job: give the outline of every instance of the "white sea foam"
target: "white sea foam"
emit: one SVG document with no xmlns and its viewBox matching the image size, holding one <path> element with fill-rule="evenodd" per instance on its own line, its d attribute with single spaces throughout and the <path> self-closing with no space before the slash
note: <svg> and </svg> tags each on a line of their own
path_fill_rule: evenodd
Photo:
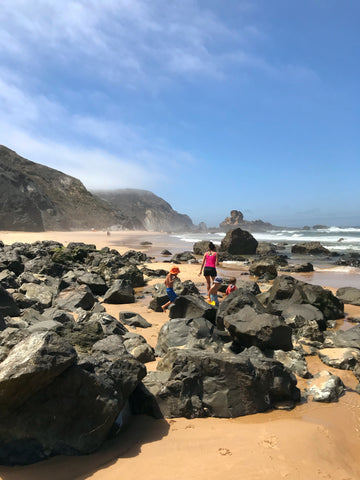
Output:
<svg viewBox="0 0 360 480">
<path fill-rule="evenodd" d="M 316 266 L 314 266 L 314 271 L 318 272 L 322 272 L 341 273 L 354 273 L 359 275 L 360 278 L 360 274 L 357 268 L 349 266 L 329 266 L 324 268 Z"/>
</svg>

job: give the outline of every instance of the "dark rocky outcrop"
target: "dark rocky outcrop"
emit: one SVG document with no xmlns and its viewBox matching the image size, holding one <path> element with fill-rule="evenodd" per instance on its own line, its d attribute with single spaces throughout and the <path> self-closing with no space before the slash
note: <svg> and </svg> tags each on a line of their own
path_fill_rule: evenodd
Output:
<svg viewBox="0 0 360 480">
<path fill-rule="evenodd" d="M 250 233 L 239 228 L 237 228 L 228 231 L 225 236 L 221 243 L 220 247 L 220 251 L 224 251 L 234 255 L 255 254 L 257 248 L 258 242 Z"/>
<path fill-rule="evenodd" d="M 27 160 L 4 146 L 0 146 L 0 230 L 11 230 L 34 231 L 103 228 L 116 224 L 129 227 L 129 219 L 125 214 L 121 215 L 103 201 L 86 190 L 80 181 L 68 175 L 48 167 Z"/>
<path fill-rule="evenodd" d="M 272 225 L 271 223 L 265 222 L 261 220 L 250 221 L 244 220 L 244 217 L 241 211 L 235 210 L 230 211 L 230 217 L 228 217 L 222 222 L 221 222 L 219 226 L 221 231 L 227 231 L 230 229 L 238 228 L 238 227 L 254 232 L 259 231 L 263 231 L 280 228 Z"/>
<path fill-rule="evenodd" d="M 269 290 L 257 296 L 269 310 L 279 314 L 287 307 L 294 304 L 308 304 L 312 305 L 322 312 L 325 320 L 334 320 L 344 317 L 344 304 L 328 290 L 316 285 L 311 285 L 297 280 L 289 276 L 279 276 L 274 280 L 273 284 Z M 325 331 L 326 324 L 321 326 Z"/>
<path fill-rule="evenodd" d="M 330 255 L 331 253 L 328 249 L 323 246 L 322 246 L 320 242 L 304 242 L 292 246 L 291 251 L 292 253 L 297 254 L 319 255 Z"/>
<path fill-rule="evenodd" d="M 296 386 L 296 379 L 281 363 L 266 358 L 254 347 L 238 355 L 213 353 L 194 349 L 180 350 L 176 349 L 171 351 L 159 362 L 158 371 L 149 373 L 143 382 L 143 386 L 138 388 L 132 398 L 132 404 L 136 413 L 147 413 L 157 417 L 165 416 L 169 418 L 183 416 L 187 418 L 212 416 L 230 418 L 264 411 L 276 405 L 278 401 L 288 400 L 294 406 L 296 401 L 300 400 L 300 394 Z"/>
</svg>

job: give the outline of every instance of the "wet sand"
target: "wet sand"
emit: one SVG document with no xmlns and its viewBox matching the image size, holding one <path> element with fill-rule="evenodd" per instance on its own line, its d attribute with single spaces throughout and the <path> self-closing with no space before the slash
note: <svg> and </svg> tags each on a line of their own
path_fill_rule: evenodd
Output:
<svg viewBox="0 0 360 480">
<path fill-rule="evenodd" d="M 0 467 L 0 480 L 73 480 L 77 479 L 112 480 L 123 478 L 129 480 L 144 476 L 151 480 L 179 479 L 214 480 L 222 476 L 227 479 L 266 480 L 284 479 L 299 480 L 327 479 L 340 480 L 360 480 L 360 395 L 354 392 L 357 382 L 352 372 L 329 368 L 316 357 L 307 357 L 310 372 L 314 374 L 321 370 L 327 370 L 341 377 L 346 387 L 346 392 L 337 403 L 323 404 L 305 400 L 292 411 L 275 411 L 232 419 L 220 419 L 214 418 L 189 420 L 184 418 L 157 420 L 144 416 L 132 417 L 131 422 L 117 438 L 108 442 L 98 451 L 90 455 L 78 457 L 58 457 L 26 467 Z M 57 240 L 64 244 L 73 241 L 93 243 L 99 248 L 106 246 L 117 249 L 122 253 L 130 248 L 146 251 L 157 256 L 163 248 L 170 248 L 165 235 L 145 232 L 116 232 L 107 237 L 105 232 L 64 232 L 29 233 L 20 232 L 4 234 L 0 233 L 0 238 L 6 245 L 16 241 L 31 242 L 44 239 Z M 150 297 L 146 296 L 132 305 L 105 305 L 108 312 L 118 318 L 119 311 L 128 310 L 140 313 L 152 324 L 151 328 L 133 330 L 144 336 L 151 345 L 155 346 L 159 329 L 168 319 L 167 313 L 158 313 L 148 309 Z M 201 292 L 205 294 L 205 284 L 202 277 L 198 276 L 200 265 L 181 264 L 181 280 L 191 279 L 197 284 Z M 228 276 L 235 272 L 237 277 L 246 280 L 249 276 L 239 276 L 246 269 L 234 269 L 227 265 L 218 269 L 221 275 Z M 360 316 L 360 307 L 346 305 L 345 311 L 352 316 Z M 169 268 L 169 263 L 148 263 L 149 268 Z M 302 391 L 306 386 L 306 380 L 298 377 L 298 386 Z M 156 369 L 156 361 L 146 365 L 148 370 Z M 153 242 L 151 246 L 143 247 L 138 244 L 143 241 Z M 345 321 L 339 321 L 339 326 L 345 323 L 347 328 L 353 325 Z M 150 285 L 163 280 L 150 280 Z"/>
</svg>

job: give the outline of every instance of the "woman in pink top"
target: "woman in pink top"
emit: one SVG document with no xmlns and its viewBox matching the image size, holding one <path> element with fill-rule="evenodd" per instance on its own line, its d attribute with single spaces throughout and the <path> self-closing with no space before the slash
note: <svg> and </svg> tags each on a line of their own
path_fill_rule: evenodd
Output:
<svg viewBox="0 0 360 480">
<path fill-rule="evenodd" d="M 213 281 L 217 275 L 216 266 L 219 266 L 218 254 L 217 254 L 215 245 L 211 241 L 209 244 L 209 250 L 204 255 L 199 275 L 200 276 L 204 268 L 204 274 L 207 284 L 207 290 L 208 292 L 211 286 L 211 281 Z"/>
</svg>

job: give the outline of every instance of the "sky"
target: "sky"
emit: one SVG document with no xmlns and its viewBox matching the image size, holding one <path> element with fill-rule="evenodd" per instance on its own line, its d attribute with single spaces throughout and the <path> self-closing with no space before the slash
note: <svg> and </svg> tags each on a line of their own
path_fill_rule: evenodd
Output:
<svg viewBox="0 0 360 480">
<path fill-rule="evenodd" d="M 80 179 L 88 189 L 136 188 L 149 190 L 168 201 L 175 210 L 190 216 L 195 223 L 203 221 L 209 226 L 217 226 L 234 209 L 242 211 L 246 220 L 262 219 L 276 225 L 299 226 L 319 224 L 344 226 L 360 225 L 360 134 L 360 2 L 355 0 L 102 0 L 0 0 L 0 142 L 27 159 L 56 169 Z"/>
</svg>

